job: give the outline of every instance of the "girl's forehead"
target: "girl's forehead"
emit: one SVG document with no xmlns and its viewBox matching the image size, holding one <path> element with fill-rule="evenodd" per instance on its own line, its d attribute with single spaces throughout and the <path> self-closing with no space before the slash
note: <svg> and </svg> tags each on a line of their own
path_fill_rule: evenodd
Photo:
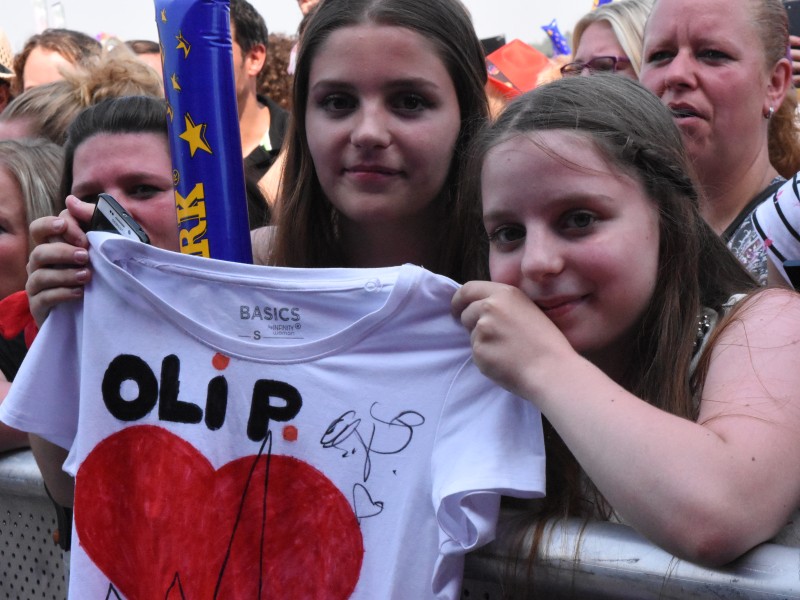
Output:
<svg viewBox="0 0 800 600">
<path fill-rule="evenodd" d="M 490 148 L 486 155 L 486 160 L 503 160 L 503 156 L 512 153 L 528 150 L 533 151 L 533 155 L 544 156 L 578 166 L 584 161 L 575 162 L 576 151 L 586 161 L 587 157 L 592 163 L 605 158 L 604 154 L 595 143 L 593 138 L 590 134 L 578 131 L 565 129 L 546 129 L 511 132 L 501 139 Z"/>
<path fill-rule="evenodd" d="M 482 168 L 482 177 L 493 174 L 501 174 L 501 178 L 505 178 L 504 171 L 517 171 L 520 178 L 533 177 L 534 170 L 537 178 L 562 179 L 561 187 L 579 186 L 596 177 L 635 181 L 638 185 L 642 185 L 642 176 L 634 168 L 626 164 L 622 164 L 611 156 L 610 151 L 602 146 L 591 134 L 572 130 L 554 129 L 548 130 L 522 132 L 508 137 L 491 147 L 485 155 Z"/>
<path fill-rule="evenodd" d="M 343 27 L 332 32 L 311 58 L 308 76 L 308 99 L 332 88 L 343 88 L 359 94 L 387 93 L 401 89 L 447 95 L 456 94 L 456 84 L 436 45 L 415 31 L 403 27 L 371 24 Z"/>
<path fill-rule="evenodd" d="M 319 62 L 332 54 L 351 60 L 363 60 L 372 56 L 382 56 L 391 55 L 392 60 L 380 63 L 384 70 L 388 70 L 408 62 L 414 62 L 419 59 L 442 61 L 440 49 L 430 38 L 409 27 L 366 22 L 342 27 L 334 30 L 324 39 L 311 59 L 311 70 Z"/>
</svg>

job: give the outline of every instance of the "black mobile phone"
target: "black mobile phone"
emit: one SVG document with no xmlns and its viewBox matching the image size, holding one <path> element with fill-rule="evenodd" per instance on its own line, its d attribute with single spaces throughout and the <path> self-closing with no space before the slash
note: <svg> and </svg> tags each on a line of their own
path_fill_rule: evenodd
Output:
<svg viewBox="0 0 800 600">
<path fill-rule="evenodd" d="M 98 195 L 98 200 L 90 224 L 89 230 L 114 232 L 129 239 L 149 244 L 149 237 L 142 228 L 120 204 L 110 194 L 102 193 Z"/>
<path fill-rule="evenodd" d="M 800 0 L 784 0 L 783 4 L 787 12 L 789 24 L 789 34 L 795 36 L 800 36 Z"/>
<path fill-rule="evenodd" d="M 800 260 L 790 260 L 783 262 L 783 268 L 791 283 L 794 289 L 800 291 Z"/>
</svg>

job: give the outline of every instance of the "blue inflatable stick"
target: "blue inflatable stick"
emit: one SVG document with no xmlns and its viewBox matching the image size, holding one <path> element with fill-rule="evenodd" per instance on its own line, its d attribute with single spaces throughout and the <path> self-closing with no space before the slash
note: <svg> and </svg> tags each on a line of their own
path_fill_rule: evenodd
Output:
<svg viewBox="0 0 800 600">
<path fill-rule="evenodd" d="M 550 38 L 554 51 L 554 56 L 561 55 L 571 55 L 571 50 L 567 41 L 561 33 L 557 24 L 556 19 L 553 19 L 550 24 L 541 27 Z"/>
<path fill-rule="evenodd" d="M 162 51 L 164 79 L 168 108 L 168 124 L 181 252 L 242 263 L 252 263 L 243 163 L 233 71 L 229 0 L 155 0 L 156 18 Z"/>
</svg>

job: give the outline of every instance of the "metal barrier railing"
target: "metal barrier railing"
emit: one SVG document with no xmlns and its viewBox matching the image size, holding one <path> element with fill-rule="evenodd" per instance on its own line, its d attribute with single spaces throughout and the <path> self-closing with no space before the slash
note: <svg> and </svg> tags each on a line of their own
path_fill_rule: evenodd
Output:
<svg viewBox="0 0 800 600">
<path fill-rule="evenodd" d="M 531 573 L 523 563 L 510 571 L 520 550 L 507 540 L 500 540 L 467 557 L 464 588 L 469 592 L 469 597 L 484 600 L 500 600 L 503 596 L 500 582 L 504 582 L 506 588 L 524 589 L 525 580 L 532 579 L 530 587 L 538 598 L 620 599 L 643 600 L 726 599 L 771 600 L 800 598 L 800 548 L 763 544 L 723 568 L 707 569 L 679 559 L 655 546 L 628 526 L 605 522 L 591 522 L 585 525 L 581 519 L 572 519 L 549 524 L 539 554 L 540 560 Z M 527 555 L 530 549 L 530 535 L 522 545 L 521 553 Z"/>
<path fill-rule="evenodd" d="M 763 544 L 723 569 L 705 569 L 678 559 L 654 546 L 628 527 L 611 523 L 593 522 L 586 525 L 581 536 L 582 521 L 570 520 L 549 527 L 541 552 L 541 564 L 534 569 L 533 576 L 538 598 L 618 599 L 736 599 L 759 600 L 800 599 L 800 548 Z M 0 600 L 26 600 L 35 598 L 61 600 L 66 598 L 64 559 L 52 536 L 56 526 L 55 510 L 46 494 L 37 466 L 29 450 L 0 455 Z M 509 566 L 514 564 L 516 551 L 509 541 L 502 539 L 467 557 L 462 600 L 502 600 L 504 584 L 519 584 L 528 574 L 524 567 L 509 576 Z"/>
</svg>

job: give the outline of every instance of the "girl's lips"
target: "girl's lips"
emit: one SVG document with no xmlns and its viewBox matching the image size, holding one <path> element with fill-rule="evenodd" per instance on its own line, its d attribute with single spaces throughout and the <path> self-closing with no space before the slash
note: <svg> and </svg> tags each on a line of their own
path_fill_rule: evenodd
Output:
<svg viewBox="0 0 800 600">
<path fill-rule="evenodd" d="M 344 175 L 352 181 L 360 185 L 367 185 L 370 189 L 374 186 L 378 186 L 378 189 L 383 189 L 383 186 L 396 179 L 401 173 L 401 171 L 382 166 L 370 165 L 358 165 L 349 167 L 344 170 Z"/>
<path fill-rule="evenodd" d="M 345 172 L 359 175 L 363 174 L 370 175 L 383 175 L 388 176 L 400 174 L 399 170 L 379 165 L 354 165 L 345 169 Z"/>
<path fill-rule="evenodd" d="M 579 305 L 584 300 L 586 296 L 574 296 L 576 297 L 547 299 L 535 301 L 535 304 L 551 319 L 558 318 L 567 314 Z"/>
</svg>

